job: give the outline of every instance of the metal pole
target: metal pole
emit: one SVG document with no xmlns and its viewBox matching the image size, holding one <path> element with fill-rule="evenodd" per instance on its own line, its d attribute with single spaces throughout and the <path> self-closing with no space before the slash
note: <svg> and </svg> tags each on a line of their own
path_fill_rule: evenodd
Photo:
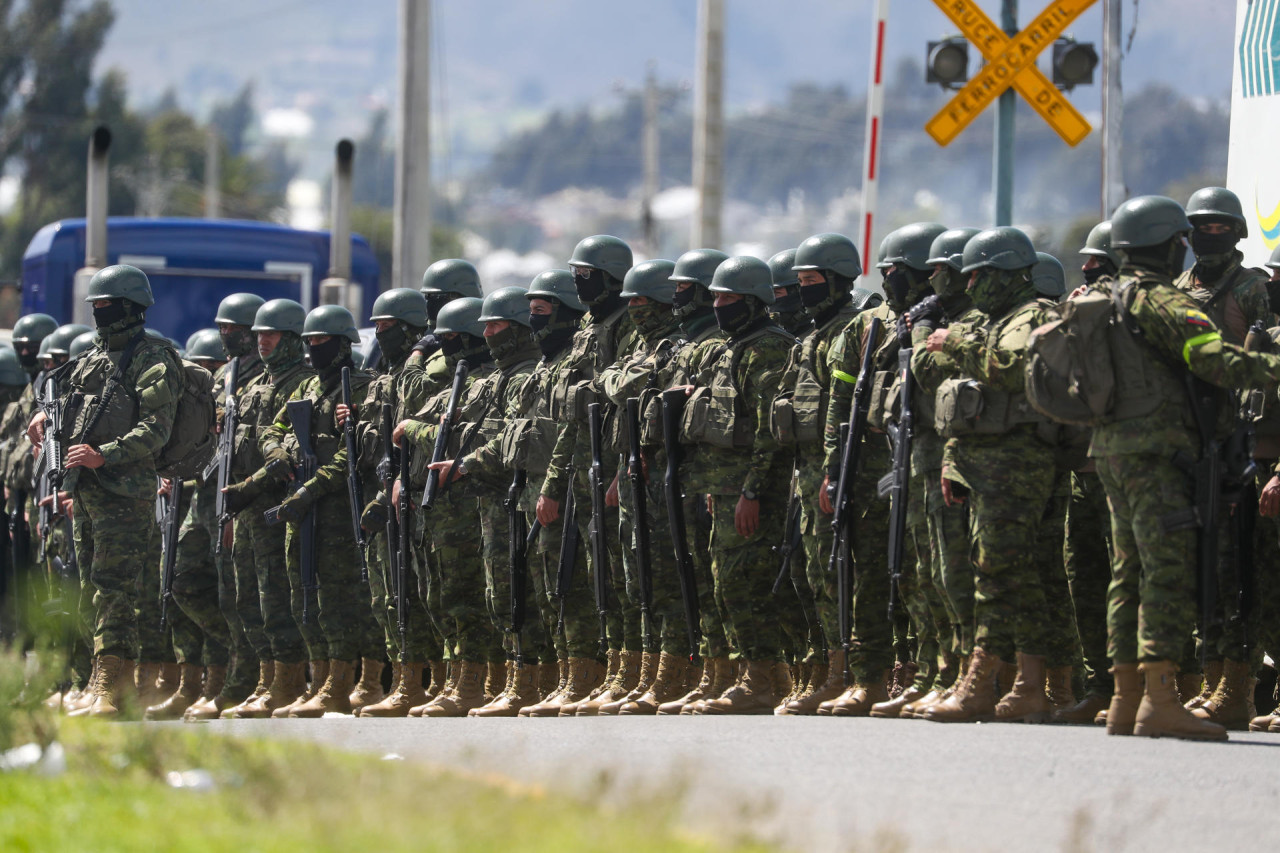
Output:
<svg viewBox="0 0 1280 853">
<path fill-rule="evenodd" d="M 698 18 L 699 38 L 693 149 L 693 171 L 694 185 L 698 193 L 698 208 L 692 227 L 691 245 L 695 247 L 720 247 L 721 241 L 723 114 L 724 0 L 700 0 Z"/>
<path fill-rule="evenodd" d="M 652 59 L 648 64 L 644 97 L 644 127 L 642 143 L 643 151 L 643 195 L 641 217 L 645 245 L 648 253 L 652 256 L 657 256 L 658 250 L 655 222 L 652 209 L 653 201 L 659 189 L 658 92 Z"/>
<path fill-rule="evenodd" d="M 1125 200 L 1127 193 L 1124 179 L 1122 155 L 1123 98 L 1121 83 L 1122 0 L 1104 0 L 1102 127 L 1102 179 L 1101 216 L 1105 219 Z"/>
<path fill-rule="evenodd" d="M 204 190 L 205 218 L 210 219 L 220 218 L 220 146 L 217 132 L 211 129 L 206 132 L 206 142 L 204 176 L 205 182 Z"/>
<path fill-rule="evenodd" d="M 431 261 L 431 213 L 430 209 L 429 88 L 430 0 L 399 0 L 399 88 L 397 100 L 398 137 L 394 195 L 393 267 L 390 286 L 418 288 L 422 274 Z"/>
<path fill-rule="evenodd" d="M 1001 94 L 998 101 L 997 112 L 993 172 L 993 190 L 995 205 L 995 226 L 1012 225 L 1012 210 L 1015 107 L 1017 95 L 1010 87 Z M 1013 36 L 1018 32 L 1017 19 L 1017 0 L 1003 0 L 1001 26 L 1008 35 Z"/>
<path fill-rule="evenodd" d="M 873 268 L 868 259 L 874 259 L 878 247 L 875 242 L 874 221 L 878 205 L 879 152 L 881 139 L 883 108 L 883 60 L 885 48 L 885 34 L 889 10 L 889 0 L 877 0 L 872 13 L 872 41 L 870 75 L 868 90 L 863 172 L 861 241 L 860 245 L 864 268 Z M 864 286 L 879 287 L 878 282 L 872 283 L 872 277 L 866 271 L 860 278 Z"/>
</svg>

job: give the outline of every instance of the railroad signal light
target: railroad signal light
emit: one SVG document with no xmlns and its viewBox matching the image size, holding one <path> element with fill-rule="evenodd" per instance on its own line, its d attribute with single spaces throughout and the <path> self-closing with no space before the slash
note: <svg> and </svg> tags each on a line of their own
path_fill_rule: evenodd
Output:
<svg viewBox="0 0 1280 853">
<path fill-rule="evenodd" d="M 1069 91 L 1078 85 L 1092 85 L 1094 81 L 1094 71 L 1099 61 L 1097 52 L 1091 43 L 1079 42 L 1072 38 L 1064 37 L 1056 40 L 1053 45 L 1052 62 L 1052 82 L 1060 89 Z"/>
<path fill-rule="evenodd" d="M 963 36 L 954 36 L 938 41 L 932 41 L 927 43 L 926 83 L 936 83 L 945 89 L 959 89 L 968 79 L 969 41 Z"/>
</svg>

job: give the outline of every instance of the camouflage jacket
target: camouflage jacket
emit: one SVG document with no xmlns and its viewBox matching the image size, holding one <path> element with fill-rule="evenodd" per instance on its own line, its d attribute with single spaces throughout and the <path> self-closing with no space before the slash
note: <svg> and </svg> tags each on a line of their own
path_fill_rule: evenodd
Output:
<svg viewBox="0 0 1280 853">
<path fill-rule="evenodd" d="M 1242 347 L 1248 330 L 1255 322 L 1262 321 L 1265 328 L 1275 325 L 1275 318 L 1271 309 L 1266 276 L 1257 270 L 1242 267 L 1243 254 L 1236 250 L 1233 260 L 1216 280 L 1205 282 L 1196 277 L 1194 268 L 1183 272 L 1173 283 L 1175 287 L 1191 296 L 1210 317 L 1226 341 Z"/>
<path fill-rule="evenodd" d="M 237 482 L 252 478 L 265 481 L 268 477 L 263 469 L 264 461 L 261 442 L 265 432 L 275 421 L 276 414 L 304 380 L 315 376 L 314 370 L 307 366 L 299 353 L 299 359 L 272 372 L 266 368 L 247 384 L 237 381 L 241 389 L 236 396 L 239 408 L 237 428 L 233 454 L 232 479 Z M 278 494 L 283 496 L 283 489 L 278 489 Z"/>
<path fill-rule="evenodd" d="M 828 405 L 824 428 L 824 468 L 828 473 L 838 468 L 840 456 L 840 426 L 850 420 L 853 393 L 872 321 L 879 318 L 884 326 L 879 343 L 873 356 L 874 370 L 879 374 L 891 373 L 896 367 L 898 344 L 894 334 L 898 314 L 886 303 L 858 313 L 846 327 L 833 338 L 828 353 L 829 388 Z"/>
</svg>

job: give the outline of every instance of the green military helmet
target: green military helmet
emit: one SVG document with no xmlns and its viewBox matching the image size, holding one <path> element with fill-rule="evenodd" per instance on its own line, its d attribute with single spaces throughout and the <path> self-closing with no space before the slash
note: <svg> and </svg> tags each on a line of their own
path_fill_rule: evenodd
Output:
<svg viewBox="0 0 1280 853">
<path fill-rule="evenodd" d="M 431 264 L 423 274 L 420 293 L 447 293 L 465 297 L 480 298 L 482 294 L 479 275 L 475 267 L 468 261 L 456 258 L 439 260 Z"/>
<path fill-rule="evenodd" d="M 47 336 L 41 344 L 41 354 L 46 354 L 45 346 L 48 346 L 47 354 L 64 355 L 69 355 L 71 342 L 82 333 L 94 331 L 88 326 L 83 324 L 64 324 Z"/>
<path fill-rule="evenodd" d="M 171 337 L 156 329 L 148 327 L 144 329 L 146 336 L 156 340 L 164 342 L 170 345 L 181 354 L 185 352 L 179 343 Z"/>
<path fill-rule="evenodd" d="M 921 222 L 907 225 L 897 229 L 889 234 L 882 243 L 885 252 L 877 264 L 899 264 L 920 271 L 926 271 L 930 269 L 929 259 L 934 239 L 947 231 L 946 226 L 935 222 Z"/>
<path fill-rule="evenodd" d="M 851 302 L 852 306 L 860 311 L 866 310 L 877 307 L 884 303 L 884 297 L 880 292 L 858 287 L 851 290 Z"/>
<path fill-rule="evenodd" d="M 1032 282 L 1038 294 L 1056 300 L 1065 294 L 1066 289 L 1065 271 L 1061 263 L 1053 256 L 1044 252 L 1037 252 L 1038 261 L 1032 269 Z"/>
<path fill-rule="evenodd" d="M 509 286 L 495 290 L 483 299 L 481 313 L 478 319 L 480 323 L 496 322 L 505 320 L 530 327 L 529 306 L 526 289 L 518 286 Z"/>
<path fill-rule="evenodd" d="M 29 376 L 22 367 L 16 351 L 7 346 L 0 346 L 0 385 L 11 386 L 26 386 L 29 381 Z"/>
<path fill-rule="evenodd" d="M 1278 245 L 1273 251 L 1268 261 L 1263 265 L 1273 270 L 1280 270 L 1280 245 Z"/>
<path fill-rule="evenodd" d="M 1121 259 L 1112 247 L 1112 225 L 1110 220 L 1105 220 L 1095 225 L 1090 231 L 1086 239 L 1084 247 L 1077 253 L 1108 260 L 1118 269 L 1122 263 Z"/>
<path fill-rule="evenodd" d="M 542 272 L 535 276 L 524 295 L 527 300 L 538 298 L 557 301 L 573 311 L 584 313 L 588 310 L 578 296 L 571 271 L 555 269 Z"/>
<path fill-rule="evenodd" d="M 784 287 L 799 286 L 798 276 L 793 268 L 795 263 L 796 249 L 787 249 L 773 255 L 767 262 L 770 268 L 774 287 Z"/>
<path fill-rule="evenodd" d="M 674 262 L 662 258 L 643 262 L 631 268 L 625 276 L 621 297 L 627 299 L 642 296 L 659 303 L 670 305 L 673 301 L 675 293 L 674 275 L 676 267 Z"/>
<path fill-rule="evenodd" d="M 580 267 L 601 270 L 618 281 L 622 281 L 633 262 L 632 250 L 625 241 L 610 235 L 594 235 L 581 240 L 577 245 L 568 263 L 570 267 Z"/>
<path fill-rule="evenodd" d="M 1129 249 L 1158 246 L 1193 229 L 1182 207 L 1171 198 L 1155 195 L 1144 195 L 1127 200 L 1118 207 L 1111 217 L 1111 244 L 1114 249 Z"/>
<path fill-rule="evenodd" d="M 964 247 L 972 237 L 980 233 L 980 229 L 974 228 L 958 228 L 945 231 L 935 237 L 929 248 L 929 256 L 925 262 L 930 266 L 944 264 L 957 271 L 961 271 Z"/>
<path fill-rule="evenodd" d="M 1005 271 L 1020 270 L 1034 266 L 1039 260 L 1035 249 L 1029 237 L 1019 229 L 1009 226 L 1001 226 L 979 232 L 966 243 L 962 257 L 962 273 L 968 274 L 977 269 L 992 268 Z"/>
<path fill-rule="evenodd" d="M 354 343 L 359 344 L 361 339 L 352 314 L 343 306 L 329 304 L 319 306 L 307 314 L 302 333 L 303 338 L 322 336 L 334 336 L 345 337 Z"/>
<path fill-rule="evenodd" d="M 228 361 L 228 356 L 224 347 L 222 338 L 217 329 L 201 329 L 196 332 L 188 339 L 186 347 L 186 358 L 193 361 L 204 360 L 223 362 Z"/>
<path fill-rule="evenodd" d="M 71 343 L 69 349 L 69 354 L 71 358 L 75 358 L 82 354 L 93 346 L 96 336 L 96 332 L 86 332 L 76 337 Z"/>
<path fill-rule="evenodd" d="M 767 263 L 753 256 L 734 256 L 724 261 L 716 270 L 712 284 L 708 289 L 714 293 L 727 293 L 754 296 L 766 305 L 775 303 L 771 272 Z"/>
<path fill-rule="evenodd" d="M 435 333 L 439 335 L 449 333 L 468 334 L 482 339 L 484 331 L 484 323 L 479 320 L 483 310 L 483 300 L 473 297 L 465 297 L 451 301 L 442 307 L 436 321 Z"/>
<path fill-rule="evenodd" d="M 308 314 L 302 305 L 291 299 L 280 298 L 268 301 L 259 308 L 255 316 L 251 330 L 255 332 L 274 331 L 291 333 L 301 335 Z"/>
<path fill-rule="evenodd" d="M 103 268 L 93 275 L 88 286 L 85 302 L 90 302 L 107 299 L 124 299 L 134 303 L 143 308 L 149 307 L 155 303 L 148 277 L 138 268 L 122 263 Z"/>
<path fill-rule="evenodd" d="M 242 292 L 229 295 L 220 302 L 214 322 L 248 327 L 253 325 L 257 312 L 265 302 L 263 298 L 256 294 Z"/>
<path fill-rule="evenodd" d="M 50 349 L 52 334 L 43 339 L 40 344 L 37 351 L 37 358 L 53 357 Z"/>
<path fill-rule="evenodd" d="M 421 292 L 408 288 L 394 288 L 379 295 L 373 305 L 370 321 L 387 320 L 397 320 L 420 329 L 425 329 L 429 324 L 428 310 L 426 298 Z"/>
<path fill-rule="evenodd" d="M 1227 219 L 1235 226 L 1240 237 L 1248 237 L 1247 221 L 1244 216 L 1241 203 L 1237 195 L 1230 190 L 1222 187 L 1206 187 L 1198 190 L 1190 197 L 1185 210 L 1187 218 L 1193 225 L 1198 223 L 1198 219 Z"/>
<path fill-rule="evenodd" d="M 16 343 L 30 343 L 38 345 L 46 337 L 58 328 L 59 324 L 55 318 L 45 313 L 32 313 L 24 316 L 17 320 L 12 330 L 11 340 Z"/>
<path fill-rule="evenodd" d="M 807 238 L 797 247 L 795 261 L 792 268 L 795 271 L 830 271 L 851 280 L 861 275 L 862 269 L 859 253 L 852 241 L 844 235 L 833 233 L 822 233 Z"/>
<path fill-rule="evenodd" d="M 710 287 L 716 270 L 729 256 L 720 250 L 705 248 L 689 250 L 680 255 L 674 264 L 671 280 L 677 282 L 692 282 L 700 284 L 704 287 Z"/>
</svg>

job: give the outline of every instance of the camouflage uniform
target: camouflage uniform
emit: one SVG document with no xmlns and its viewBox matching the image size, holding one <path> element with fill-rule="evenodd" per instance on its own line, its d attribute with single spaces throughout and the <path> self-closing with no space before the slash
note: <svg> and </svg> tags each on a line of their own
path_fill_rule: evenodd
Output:
<svg viewBox="0 0 1280 853">
<path fill-rule="evenodd" d="M 1095 471 L 1071 473 L 1071 496 L 1068 508 L 1064 548 L 1064 560 L 1085 669 L 1084 686 L 1086 695 L 1106 697 L 1114 692 L 1113 677 L 1108 668 L 1106 638 L 1106 612 L 1107 590 L 1110 580 L 1110 519 L 1103 485 Z"/>
<path fill-rule="evenodd" d="M 229 664 L 231 636 L 229 627 L 219 608 L 218 570 L 215 563 L 214 546 L 219 525 L 213 511 L 217 479 L 212 477 L 206 482 L 191 480 L 183 483 L 178 516 L 183 519 L 177 537 L 172 590 L 173 602 L 168 608 L 174 654 L 177 662 L 206 666 L 224 666 Z"/>
</svg>

